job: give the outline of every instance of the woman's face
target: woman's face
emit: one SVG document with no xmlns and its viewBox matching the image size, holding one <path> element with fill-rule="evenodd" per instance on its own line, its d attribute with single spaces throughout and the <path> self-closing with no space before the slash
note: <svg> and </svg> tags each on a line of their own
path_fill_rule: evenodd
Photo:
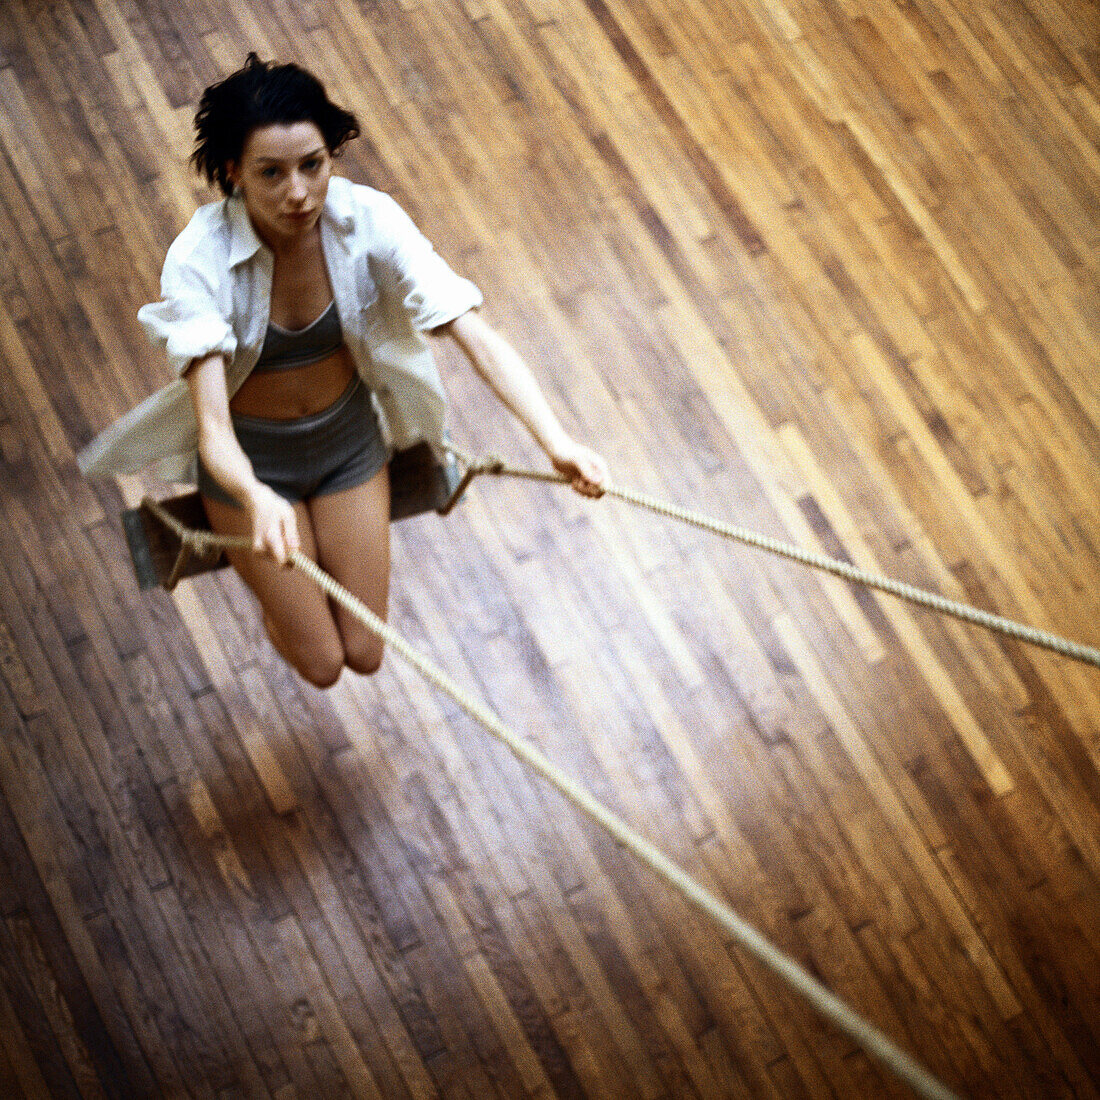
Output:
<svg viewBox="0 0 1100 1100">
<path fill-rule="evenodd" d="M 313 122 L 305 121 L 287 124 L 274 124 L 254 129 L 247 139 L 239 163 L 230 164 L 230 179 L 243 193 L 247 210 L 259 236 L 269 245 L 290 244 L 302 238 L 316 227 L 322 211 L 331 175 L 332 159 L 320 130 Z"/>
</svg>

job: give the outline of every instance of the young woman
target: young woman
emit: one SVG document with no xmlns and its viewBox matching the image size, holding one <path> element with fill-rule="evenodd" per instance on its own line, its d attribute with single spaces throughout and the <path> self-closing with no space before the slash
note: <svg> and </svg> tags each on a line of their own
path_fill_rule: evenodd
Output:
<svg viewBox="0 0 1100 1100">
<path fill-rule="evenodd" d="M 143 307 L 138 316 L 152 339 L 163 347 L 181 377 L 99 437 L 80 456 L 86 473 L 118 473 L 157 464 L 171 480 L 196 479 L 214 532 L 251 535 L 255 553 L 233 552 L 230 560 L 257 597 L 274 647 L 308 680 L 319 687 L 333 684 L 345 666 L 371 674 L 382 660 L 382 643 L 302 575 L 283 566 L 299 548 L 384 618 L 390 569 L 387 461 L 392 447 L 442 440 L 445 398 L 424 333 L 450 337 L 581 494 L 597 495 L 607 475 L 602 457 L 567 436 L 520 356 L 475 312 L 482 299 L 476 286 L 451 271 L 392 198 L 333 175 L 333 160 L 358 130 L 355 117 L 331 102 L 319 80 L 298 66 L 263 63 L 252 53 L 242 69 L 205 91 L 196 119 L 198 139 L 192 162 L 227 197 L 200 209 L 168 251 L 162 273 L 162 301 Z"/>
</svg>

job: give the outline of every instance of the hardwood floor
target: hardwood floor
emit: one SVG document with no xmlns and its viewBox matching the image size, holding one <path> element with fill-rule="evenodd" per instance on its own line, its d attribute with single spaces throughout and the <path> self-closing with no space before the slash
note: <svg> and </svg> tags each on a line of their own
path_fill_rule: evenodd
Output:
<svg viewBox="0 0 1100 1100">
<path fill-rule="evenodd" d="M 0 1095 L 15 1097 L 849 1097 L 909 1095 L 902 1085 L 568 805 L 392 653 L 378 676 L 311 690 L 277 659 L 246 590 L 227 572 L 142 595 L 131 572 L 118 514 L 149 482 L 85 482 L 73 459 L 80 445 L 169 377 L 134 317 L 156 295 L 164 250 L 207 193 L 190 173 L 191 122 L 200 91 L 256 51 L 311 66 L 364 125 L 339 170 L 394 194 L 452 264 L 485 290 L 485 313 L 524 352 L 569 429 L 606 452 L 617 482 L 1094 645 L 1100 643 L 1100 11 L 1093 0 L 432 0 L 4 0 L 0 29 Z M 545 486 L 479 479 L 455 514 L 395 524 L 391 619 L 399 631 L 572 776 L 962 1096 L 1034 1098 L 1100 1095 L 1100 672 L 605 500 L 593 503 Z M 450 349 L 439 347 L 459 443 L 537 466 L 539 451 Z"/>
</svg>

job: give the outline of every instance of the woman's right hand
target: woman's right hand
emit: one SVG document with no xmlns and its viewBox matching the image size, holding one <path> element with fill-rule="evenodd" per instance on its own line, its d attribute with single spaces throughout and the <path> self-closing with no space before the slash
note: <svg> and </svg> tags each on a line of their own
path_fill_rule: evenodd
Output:
<svg viewBox="0 0 1100 1100">
<path fill-rule="evenodd" d="M 289 565 L 292 554 L 300 548 L 297 517 L 293 506 L 266 485 L 259 483 L 248 495 L 246 505 L 252 528 L 253 551 L 271 559 L 283 566 Z"/>
<path fill-rule="evenodd" d="M 226 364 L 223 354 L 215 353 L 193 361 L 185 372 L 198 423 L 198 450 L 202 461 L 216 482 L 246 509 L 251 526 L 253 551 L 287 567 L 293 553 L 300 549 L 297 517 L 293 506 L 256 478 L 249 460 L 240 446 L 233 429 L 226 383 Z"/>
</svg>

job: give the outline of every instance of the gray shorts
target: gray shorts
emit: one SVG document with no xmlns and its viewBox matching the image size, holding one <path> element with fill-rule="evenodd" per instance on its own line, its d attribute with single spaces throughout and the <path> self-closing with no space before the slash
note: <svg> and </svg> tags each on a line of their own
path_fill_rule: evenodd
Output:
<svg viewBox="0 0 1100 1100">
<path fill-rule="evenodd" d="M 305 417 L 285 420 L 233 415 L 232 421 L 237 439 L 250 460 L 257 478 L 291 502 L 335 492 L 367 482 L 384 467 L 390 456 L 367 388 L 357 374 L 342 395 L 329 408 Z M 204 496 L 231 505 L 241 507 L 210 475 L 199 459 L 198 488 Z"/>
</svg>

